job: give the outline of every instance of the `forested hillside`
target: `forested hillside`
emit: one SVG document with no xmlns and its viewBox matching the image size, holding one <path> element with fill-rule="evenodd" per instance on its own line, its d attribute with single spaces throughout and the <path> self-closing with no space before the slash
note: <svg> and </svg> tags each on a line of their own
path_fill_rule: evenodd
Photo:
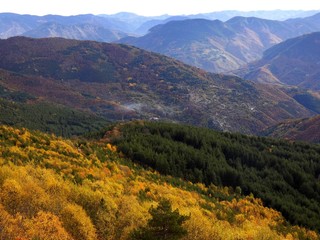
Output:
<svg viewBox="0 0 320 240">
<path fill-rule="evenodd" d="M 26 93 L 17 91 L 13 91 L 3 87 L 0 84 L 0 124 L 4 124 L 17 127 L 24 127 L 35 130 L 40 130 L 44 132 L 53 133 L 60 136 L 68 137 L 76 135 L 81 135 L 93 131 L 101 130 L 108 122 L 107 120 L 92 114 L 69 108 L 65 106 L 47 102 Z"/>
<path fill-rule="evenodd" d="M 0 41 L 0 86 L 10 91 L 18 91 L 52 103 L 60 104 L 71 108 L 89 112 L 99 115 L 109 120 L 123 120 L 159 118 L 165 120 L 175 121 L 222 130 L 235 131 L 250 134 L 255 133 L 286 119 L 311 117 L 314 113 L 300 104 L 285 92 L 275 86 L 268 86 L 254 83 L 232 76 L 211 74 L 199 69 L 189 66 L 170 58 L 125 45 L 101 43 L 90 41 L 79 41 L 56 38 L 42 39 L 34 39 L 22 37 L 18 37 Z"/>
<path fill-rule="evenodd" d="M 291 223 L 306 226 L 320 231 L 320 224 L 319 220 L 320 212 L 320 146 L 286 141 L 282 141 L 259 137 L 251 137 L 238 134 L 215 132 L 210 130 L 166 123 L 146 122 L 138 122 L 130 124 L 117 125 L 103 137 L 113 139 L 113 143 L 127 156 L 139 163 L 157 170 L 162 174 L 180 177 L 193 182 L 201 182 L 207 185 L 213 184 L 223 186 L 231 186 L 240 190 L 245 194 L 251 193 L 260 198 L 269 206 L 278 209 Z"/>
<path fill-rule="evenodd" d="M 134 236 L 148 233 L 150 222 L 156 222 L 157 226 L 166 224 L 157 215 L 167 217 L 174 216 L 180 228 L 180 238 L 185 240 L 206 239 L 320 239 L 316 232 L 288 224 L 279 212 L 263 206 L 262 201 L 252 196 L 242 197 L 239 189 L 217 187 L 211 184 L 207 187 L 202 184 L 194 184 L 168 176 L 164 176 L 152 171 L 147 171 L 123 157 L 119 154 L 116 146 L 109 144 L 106 138 L 100 141 L 81 139 L 70 140 L 24 129 L 18 129 L 0 125 L 0 239 L 33 239 L 67 240 L 78 239 L 84 240 L 107 239 L 130 239 Z M 160 230 L 159 239 L 165 239 L 163 234 Z"/>
</svg>

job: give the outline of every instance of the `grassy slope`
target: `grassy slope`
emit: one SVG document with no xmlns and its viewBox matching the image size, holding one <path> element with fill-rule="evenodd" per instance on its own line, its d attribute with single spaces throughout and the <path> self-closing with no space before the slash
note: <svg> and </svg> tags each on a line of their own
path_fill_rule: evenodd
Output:
<svg viewBox="0 0 320 240">
<path fill-rule="evenodd" d="M 263 207 L 261 201 L 251 196 L 241 197 L 233 193 L 231 188 L 218 188 L 213 185 L 207 188 L 200 184 L 193 184 L 145 170 L 120 157 L 115 147 L 105 142 L 92 142 L 84 140 L 73 141 L 56 137 L 38 132 L 31 132 L 27 130 L 1 126 L 0 133 L 0 236 L 5 239 L 111 239 L 129 239 L 129 235 L 132 230 L 146 223 L 149 216 L 148 209 L 162 198 L 167 198 L 182 214 L 192 214 L 184 226 L 188 231 L 187 239 L 239 239 L 318 239 L 318 235 L 314 232 L 298 227 L 292 227 L 286 224 L 280 213 L 268 208 Z"/>
</svg>

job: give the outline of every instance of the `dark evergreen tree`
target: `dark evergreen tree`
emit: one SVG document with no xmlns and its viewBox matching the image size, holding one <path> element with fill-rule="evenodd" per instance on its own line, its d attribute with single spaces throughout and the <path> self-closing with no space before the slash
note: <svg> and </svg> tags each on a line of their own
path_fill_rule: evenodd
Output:
<svg viewBox="0 0 320 240">
<path fill-rule="evenodd" d="M 151 207 L 149 211 L 152 217 L 148 222 L 147 226 L 141 228 L 134 231 L 132 235 L 132 239 L 137 240 L 177 240 L 186 235 L 187 231 L 183 228 L 182 224 L 191 217 L 189 216 L 180 215 L 178 209 L 173 211 L 170 201 L 163 198 L 159 203 L 158 208 Z"/>
<path fill-rule="evenodd" d="M 318 221 L 320 213 L 320 145 L 286 141 L 238 134 L 217 132 L 206 129 L 174 124 L 157 122 L 142 122 L 138 124 L 126 124 L 121 126 L 121 137 L 115 138 L 113 143 L 128 157 L 144 166 L 153 168 L 163 174 L 170 175 L 194 182 L 202 182 L 208 186 L 211 184 L 241 188 L 241 193 L 246 195 L 252 193 L 263 200 L 266 205 L 280 211 L 291 223 L 305 226 L 320 231 L 320 222 Z M 221 196 L 213 196 L 218 198 Z"/>
</svg>

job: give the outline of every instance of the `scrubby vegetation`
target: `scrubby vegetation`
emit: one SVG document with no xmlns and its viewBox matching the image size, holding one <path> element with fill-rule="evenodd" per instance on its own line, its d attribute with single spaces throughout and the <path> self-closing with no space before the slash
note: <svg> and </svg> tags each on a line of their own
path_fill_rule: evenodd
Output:
<svg viewBox="0 0 320 240">
<path fill-rule="evenodd" d="M 129 124 L 118 125 L 105 136 L 113 139 L 118 148 L 127 156 L 135 161 L 158 171 L 162 174 L 176 176 L 195 183 L 201 182 L 207 185 L 214 184 L 220 186 L 232 186 L 247 195 L 251 193 L 260 198 L 269 206 L 278 210 L 293 224 L 298 224 L 320 231 L 320 225 L 319 219 L 320 213 L 320 146 L 286 141 L 282 141 L 259 137 L 251 137 L 239 134 L 215 132 L 211 130 L 166 123 L 148 122 L 137 122 Z"/>
<path fill-rule="evenodd" d="M 261 135 L 275 138 L 299 141 L 303 141 L 315 143 L 320 143 L 320 115 L 316 115 L 315 117 L 300 119 L 295 119 L 282 122 L 278 124 L 267 129 L 261 133 Z"/>
<path fill-rule="evenodd" d="M 161 175 L 156 172 L 146 170 L 128 160 L 124 159 L 118 152 L 117 147 L 109 143 L 106 138 L 102 141 L 70 140 L 38 132 L 31 132 L 25 129 L 19 129 L 6 126 L 0 126 L 0 239 L 113 239 L 128 239 L 138 230 L 150 227 L 150 222 L 156 214 L 165 198 L 173 208 L 165 212 L 171 214 L 178 211 L 180 216 L 190 216 L 180 221 L 182 230 L 188 234 L 179 235 L 180 239 L 188 240 L 199 239 L 319 239 L 318 233 L 296 226 L 290 226 L 279 212 L 263 206 L 262 201 L 252 196 L 240 196 L 240 190 L 226 187 L 217 187 L 211 184 L 207 187 L 202 184 L 193 184 L 180 179 Z"/>
</svg>

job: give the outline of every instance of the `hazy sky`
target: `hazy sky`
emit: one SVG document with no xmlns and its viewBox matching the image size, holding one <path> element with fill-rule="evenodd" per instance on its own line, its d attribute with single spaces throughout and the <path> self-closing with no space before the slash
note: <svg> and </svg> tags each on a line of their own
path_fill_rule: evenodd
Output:
<svg viewBox="0 0 320 240">
<path fill-rule="evenodd" d="M 258 10 L 273 10 L 277 9 L 290 10 L 320 10 L 320 0 L 0 0 L 0 12 L 11 12 L 23 14 L 43 15 L 48 14 L 71 15 L 91 13 L 96 14 L 110 14 L 120 12 L 132 12 L 140 15 L 151 16 L 166 14 L 174 15 L 183 14 L 205 13 L 224 10 L 239 10 L 243 11 Z"/>
</svg>

